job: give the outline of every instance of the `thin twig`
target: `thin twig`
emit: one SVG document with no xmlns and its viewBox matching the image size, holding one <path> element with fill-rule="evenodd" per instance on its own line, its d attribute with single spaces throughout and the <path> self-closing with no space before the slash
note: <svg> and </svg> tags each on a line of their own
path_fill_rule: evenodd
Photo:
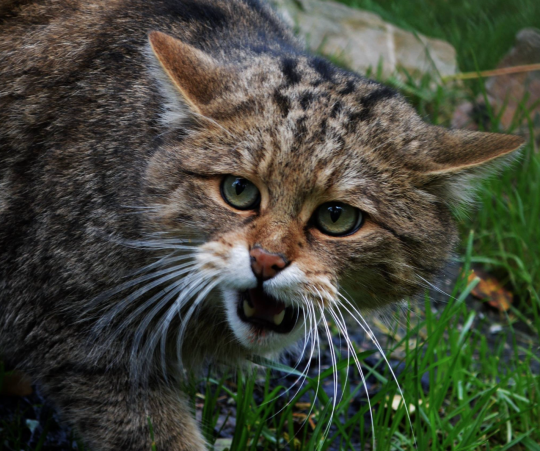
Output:
<svg viewBox="0 0 540 451">
<path fill-rule="evenodd" d="M 491 70 L 476 72 L 472 72 L 460 73 L 443 77 L 442 76 L 442 81 L 444 82 L 452 80 L 457 80 L 474 79 L 518 73 L 522 73 L 540 70 L 540 63 L 538 64 L 533 64 L 508 67 Z"/>
</svg>

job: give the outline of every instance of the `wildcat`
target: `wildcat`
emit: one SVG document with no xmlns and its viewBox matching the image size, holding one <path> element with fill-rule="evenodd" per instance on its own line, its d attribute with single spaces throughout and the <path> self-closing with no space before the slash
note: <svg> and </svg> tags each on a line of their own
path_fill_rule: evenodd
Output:
<svg viewBox="0 0 540 451">
<path fill-rule="evenodd" d="M 147 417 L 151 418 L 158 450 L 205 450 L 205 443 L 180 393 L 173 388 L 182 372 L 213 362 L 241 365 L 249 355 L 272 355 L 293 344 L 329 314 L 377 308 L 417 293 L 443 266 L 458 239 L 450 208 L 467 198 L 469 182 L 522 145 L 520 137 L 451 130 L 426 124 L 396 91 L 307 54 L 274 12 L 259 0 L 0 0 L 0 352 L 5 361 L 30 375 L 92 450 L 150 450 Z"/>
</svg>

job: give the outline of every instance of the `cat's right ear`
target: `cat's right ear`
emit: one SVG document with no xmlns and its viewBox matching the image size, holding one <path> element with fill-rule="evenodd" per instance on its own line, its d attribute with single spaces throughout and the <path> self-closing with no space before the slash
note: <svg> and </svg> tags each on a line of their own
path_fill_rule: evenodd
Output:
<svg viewBox="0 0 540 451">
<path fill-rule="evenodd" d="M 171 93 L 169 89 L 167 94 L 176 94 L 189 110 L 197 115 L 211 116 L 212 104 L 226 89 L 232 77 L 231 70 L 221 65 L 211 56 L 196 48 L 162 32 L 152 31 L 149 35 L 149 41 L 151 50 L 160 67 L 155 69 L 163 71 L 157 76 L 177 92 Z"/>
<path fill-rule="evenodd" d="M 416 146 L 416 152 L 408 155 L 410 167 L 415 169 L 418 185 L 424 189 L 437 195 L 451 205 L 458 205 L 471 200 L 474 190 L 478 185 L 478 181 L 499 170 L 516 155 L 515 152 L 526 142 L 521 136 L 463 130 L 448 130 L 439 126 L 428 125 L 424 130 L 424 136 L 427 138 L 423 145 Z"/>
</svg>

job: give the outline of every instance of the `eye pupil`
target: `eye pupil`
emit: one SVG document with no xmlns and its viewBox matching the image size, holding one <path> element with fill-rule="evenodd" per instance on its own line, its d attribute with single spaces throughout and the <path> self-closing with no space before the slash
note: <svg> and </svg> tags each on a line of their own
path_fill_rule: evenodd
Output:
<svg viewBox="0 0 540 451">
<path fill-rule="evenodd" d="M 336 201 L 321 204 L 314 214 L 314 225 L 322 232 L 328 235 L 338 237 L 347 236 L 356 232 L 363 225 L 363 214 L 359 209 L 350 205 Z"/>
<path fill-rule="evenodd" d="M 327 208 L 330 214 L 330 218 L 334 223 L 337 222 L 340 217 L 342 212 L 342 208 L 338 206 L 331 206 Z"/>
<path fill-rule="evenodd" d="M 236 209 L 243 210 L 253 210 L 258 207 L 260 200 L 260 193 L 256 186 L 252 182 L 245 178 L 233 175 L 226 175 L 223 179 L 220 188 L 222 197 L 228 204 Z"/>
<path fill-rule="evenodd" d="M 233 186 L 237 195 L 239 195 L 245 190 L 246 186 L 246 181 L 247 180 L 238 178 L 233 182 Z"/>
</svg>

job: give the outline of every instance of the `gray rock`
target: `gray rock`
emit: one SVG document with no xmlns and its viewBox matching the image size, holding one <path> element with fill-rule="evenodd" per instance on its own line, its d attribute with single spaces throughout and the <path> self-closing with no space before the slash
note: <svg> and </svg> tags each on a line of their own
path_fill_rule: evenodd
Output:
<svg viewBox="0 0 540 451">
<path fill-rule="evenodd" d="M 271 0 L 286 21 L 295 26 L 300 36 L 311 50 L 325 55 L 363 74 L 370 68 L 376 70 L 381 64 L 383 76 L 394 75 L 399 67 L 403 68 L 412 75 L 420 75 L 428 72 L 445 76 L 456 74 L 457 66 L 455 49 L 449 44 L 440 40 L 409 32 L 383 21 L 377 14 L 353 8 L 332 1 L 310 0 Z"/>
<path fill-rule="evenodd" d="M 526 71 L 489 77 L 485 81 L 487 99 L 495 115 L 499 117 L 501 129 L 504 131 L 509 129 L 526 137 L 530 137 L 531 128 L 536 142 L 540 145 L 540 70 Z M 505 56 L 498 65 L 496 69 L 512 68 L 518 66 L 540 64 L 540 29 L 527 28 L 517 32 L 515 45 Z M 479 95 L 475 101 L 463 103 L 457 108 L 452 120 L 452 127 L 477 130 L 481 124 L 484 129 L 490 124 L 487 115 L 488 109 L 483 95 Z"/>
</svg>

